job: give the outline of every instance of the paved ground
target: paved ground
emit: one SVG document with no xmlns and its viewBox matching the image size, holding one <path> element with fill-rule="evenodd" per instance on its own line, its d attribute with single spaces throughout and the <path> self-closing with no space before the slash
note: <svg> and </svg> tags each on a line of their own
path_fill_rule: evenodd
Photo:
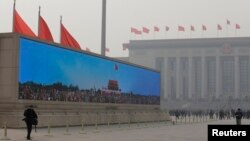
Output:
<svg viewBox="0 0 250 141">
<path fill-rule="evenodd" d="M 138 125 L 139 124 L 131 124 L 130 128 L 128 124 L 119 126 L 118 125 L 106 126 L 98 126 L 98 129 L 96 130 L 95 126 L 88 126 L 84 128 L 84 134 L 80 134 L 81 127 L 70 127 L 69 130 L 70 135 L 65 135 L 66 131 L 65 128 L 52 128 L 51 133 L 52 137 L 46 136 L 48 132 L 47 128 L 43 128 L 37 129 L 37 132 L 32 131 L 32 140 L 37 141 L 207 141 L 207 124 L 235 124 L 235 120 L 224 120 L 222 121 L 213 121 L 201 123 L 191 123 L 187 124 L 181 123 L 174 125 L 170 123 L 152 123 L 146 124 L 142 123 Z M 8 129 L 8 136 L 11 140 L 18 141 L 26 141 L 25 137 L 26 131 L 25 129 Z M 2 138 L 4 134 L 4 130 L 2 128 L 0 131 L 0 138 Z M 242 120 L 242 124 L 250 124 L 250 121 L 246 120 Z"/>
</svg>

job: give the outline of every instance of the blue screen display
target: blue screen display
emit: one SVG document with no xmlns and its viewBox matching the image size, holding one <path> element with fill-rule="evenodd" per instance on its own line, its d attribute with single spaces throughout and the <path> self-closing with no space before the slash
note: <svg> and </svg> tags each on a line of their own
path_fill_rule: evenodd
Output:
<svg viewBox="0 0 250 141">
<path fill-rule="evenodd" d="M 19 99 L 36 100 L 61 101 L 84 102 L 109 103 L 134 104 L 160 104 L 160 73 L 155 71 L 107 59 L 81 52 L 79 52 L 31 40 L 24 38 L 20 38 L 19 78 Z"/>
</svg>

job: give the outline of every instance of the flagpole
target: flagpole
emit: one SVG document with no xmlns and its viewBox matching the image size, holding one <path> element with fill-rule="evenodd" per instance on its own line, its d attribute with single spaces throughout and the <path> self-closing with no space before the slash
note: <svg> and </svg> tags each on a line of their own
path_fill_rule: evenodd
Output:
<svg viewBox="0 0 250 141">
<path fill-rule="evenodd" d="M 104 56 L 105 56 L 106 39 L 106 0 L 102 0 L 102 18 L 101 33 L 101 55 Z"/>
<path fill-rule="evenodd" d="M 168 39 L 168 34 L 166 30 L 165 33 L 165 38 Z"/>
<path fill-rule="evenodd" d="M 141 33 L 141 40 L 145 39 L 144 38 L 144 33 L 142 28 Z"/>
<path fill-rule="evenodd" d="M 62 35 L 61 37 L 62 29 L 62 16 L 60 16 L 60 36 L 59 34 L 60 38 L 60 43 L 62 43 Z"/>
<path fill-rule="evenodd" d="M 227 23 L 226 28 L 226 37 L 228 37 L 228 27 L 229 25 Z"/>
<path fill-rule="evenodd" d="M 40 35 L 40 20 L 41 10 L 41 6 L 39 6 L 38 19 L 38 38 Z"/>
<path fill-rule="evenodd" d="M 132 36 L 131 27 L 130 27 L 129 40 L 132 40 Z"/>
<path fill-rule="evenodd" d="M 190 30 L 190 38 L 192 38 L 192 30 Z"/>
<path fill-rule="evenodd" d="M 14 26 L 15 22 L 15 12 L 16 0 L 14 0 L 13 9 L 13 19 L 12 32 L 15 32 L 15 24 Z"/>
</svg>

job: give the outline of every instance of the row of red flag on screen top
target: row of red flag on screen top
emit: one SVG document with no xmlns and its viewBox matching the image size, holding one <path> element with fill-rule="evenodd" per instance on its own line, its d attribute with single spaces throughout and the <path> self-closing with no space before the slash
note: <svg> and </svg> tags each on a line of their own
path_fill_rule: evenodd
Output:
<svg viewBox="0 0 250 141">
<path fill-rule="evenodd" d="M 39 12 L 39 20 L 38 25 L 39 23 L 38 35 L 35 34 L 22 18 L 16 10 L 14 7 L 13 20 L 13 32 L 19 33 L 25 35 L 34 37 L 38 37 L 45 40 L 49 41 L 54 42 L 54 40 L 49 28 L 46 22 L 40 14 L 40 9 Z M 61 37 L 60 44 L 66 46 L 77 49 L 81 49 L 80 45 L 79 44 L 75 39 L 69 32 L 61 22 L 60 27 L 61 32 L 60 39 Z M 90 49 L 86 47 L 86 51 L 90 51 Z M 110 49 L 106 48 L 106 52 L 109 52 L 109 50 Z"/>
<path fill-rule="evenodd" d="M 150 29 L 146 27 L 142 27 L 142 30 L 132 27 L 131 26 L 130 32 L 135 34 L 139 35 L 143 33 L 149 33 L 150 31 Z M 185 28 L 186 27 L 182 26 L 179 25 L 177 29 L 177 30 L 181 32 L 185 32 Z M 159 32 L 160 30 L 160 28 L 156 26 L 154 26 L 153 29 L 154 32 Z M 202 31 L 206 31 L 207 29 L 206 25 L 202 25 L 201 28 Z M 222 30 L 222 26 L 219 24 L 217 24 L 217 30 Z M 190 27 L 190 31 L 195 31 L 195 28 L 192 24 Z M 239 24 L 235 24 L 235 29 L 240 29 L 240 25 Z M 169 31 L 170 29 L 170 27 L 166 26 L 165 29 L 165 31 Z M 227 21 L 227 24 L 230 25 L 230 22 Z"/>
</svg>

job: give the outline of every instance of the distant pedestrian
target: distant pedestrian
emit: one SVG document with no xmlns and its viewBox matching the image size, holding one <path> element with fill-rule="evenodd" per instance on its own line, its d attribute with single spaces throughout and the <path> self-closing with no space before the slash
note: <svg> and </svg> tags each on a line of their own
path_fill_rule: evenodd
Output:
<svg viewBox="0 0 250 141">
<path fill-rule="evenodd" d="M 241 109 L 239 107 L 235 114 L 236 119 L 236 123 L 237 125 L 241 125 L 241 120 L 243 115 Z"/>
<path fill-rule="evenodd" d="M 27 140 L 31 140 L 31 136 L 30 136 L 32 129 L 32 125 L 36 125 L 37 123 L 37 118 L 38 118 L 36 113 L 33 108 L 35 106 L 31 105 L 24 111 L 24 114 L 25 118 L 23 120 L 25 121 L 27 129 Z"/>
</svg>

